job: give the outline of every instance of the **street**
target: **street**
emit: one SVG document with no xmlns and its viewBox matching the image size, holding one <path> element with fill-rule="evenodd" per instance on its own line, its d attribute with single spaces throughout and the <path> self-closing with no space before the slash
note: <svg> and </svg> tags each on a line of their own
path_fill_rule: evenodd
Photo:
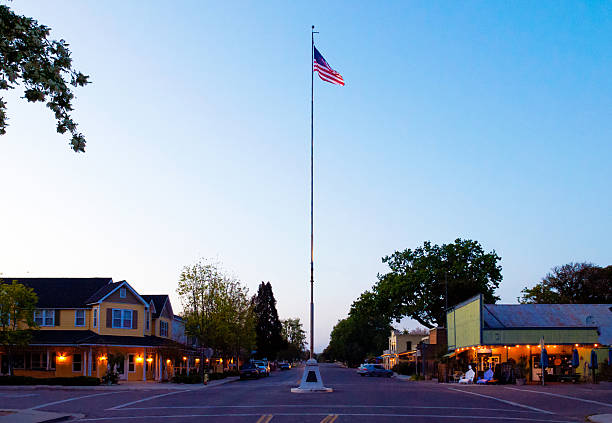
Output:
<svg viewBox="0 0 612 423">
<path fill-rule="evenodd" d="M 185 389 L 159 389 L 118 390 L 113 388 L 103 389 L 53 389 L 0 387 L 0 408 L 33 409 L 44 411 L 79 413 L 85 415 L 80 421 L 136 422 L 140 421 L 189 422 L 249 422 L 253 423 L 288 422 L 328 423 L 397 421 L 430 422 L 440 421 L 469 422 L 486 420 L 540 422 L 568 422 L 583 421 L 586 415 L 605 413 L 612 413 L 612 387 L 608 384 L 592 385 L 518 386 L 464 386 L 423 382 L 410 382 L 397 379 L 358 377 L 354 370 L 325 363 L 320 367 L 324 383 L 335 390 L 331 394 L 291 394 L 290 388 L 297 385 L 302 369 L 296 368 L 283 372 L 275 371 L 268 378 L 232 382 L 217 386 L 206 387 L 185 385 Z"/>
</svg>

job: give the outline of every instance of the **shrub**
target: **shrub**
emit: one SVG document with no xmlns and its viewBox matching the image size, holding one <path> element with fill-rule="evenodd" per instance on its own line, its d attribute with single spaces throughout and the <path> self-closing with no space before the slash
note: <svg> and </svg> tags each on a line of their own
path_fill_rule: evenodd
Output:
<svg viewBox="0 0 612 423">
<path fill-rule="evenodd" d="M 186 375 L 180 374 L 182 375 L 176 375 L 172 378 L 172 382 L 174 383 L 195 384 L 202 383 L 202 376 L 196 373 L 193 373 L 189 375 L 184 374 Z"/>
<path fill-rule="evenodd" d="M 96 377 L 81 376 L 75 377 L 36 378 L 25 376 L 0 376 L 0 385 L 51 385 L 74 386 L 95 386 L 100 385 L 100 379 Z"/>
<path fill-rule="evenodd" d="M 401 361 L 392 368 L 393 371 L 401 375 L 411 375 L 416 373 L 415 369 L 416 371 L 415 363 L 411 362 Z"/>
</svg>

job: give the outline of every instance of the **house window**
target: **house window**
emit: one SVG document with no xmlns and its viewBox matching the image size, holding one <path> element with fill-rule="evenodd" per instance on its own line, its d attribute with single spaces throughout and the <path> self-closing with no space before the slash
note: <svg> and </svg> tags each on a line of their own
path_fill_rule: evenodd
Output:
<svg viewBox="0 0 612 423">
<path fill-rule="evenodd" d="M 120 296 L 120 298 L 126 298 L 126 289 L 127 288 L 124 287 L 120 288 L 119 292 Z"/>
<path fill-rule="evenodd" d="M 94 309 L 93 312 L 93 327 L 96 328 L 97 328 L 98 310 L 99 309 Z"/>
<path fill-rule="evenodd" d="M 85 310 L 75 310 L 75 326 L 85 326 Z"/>
<path fill-rule="evenodd" d="M 128 371 L 131 372 L 135 372 L 135 367 L 134 354 L 129 354 L 128 357 Z"/>
<path fill-rule="evenodd" d="M 47 356 L 46 353 L 40 352 L 35 352 L 31 353 L 31 369 L 34 370 L 46 370 L 47 366 L 46 360 Z"/>
<path fill-rule="evenodd" d="M 132 319 L 133 315 L 132 310 L 112 309 L 112 327 L 117 328 L 132 329 Z"/>
<path fill-rule="evenodd" d="M 81 354 L 73 354 L 72 369 L 73 372 L 81 372 L 82 368 L 82 358 Z"/>
<path fill-rule="evenodd" d="M 146 330 L 149 331 L 150 329 L 150 325 L 149 312 L 147 309 L 145 312 Z"/>
<path fill-rule="evenodd" d="M 34 310 L 34 317 L 35 323 L 39 326 L 55 326 L 55 310 L 51 309 L 46 309 L 42 310 Z"/>
<path fill-rule="evenodd" d="M 13 368 L 16 369 L 24 369 L 25 367 L 25 355 L 23 354 L 16 354 L 13 359 Z"/>
<path fill-rule="evenodd" d="M 412 343 L 411 341 L 407 341 L 406 351 L 407 349 L 407 351 L 411 351 L 412 349 Z"/>
<path fill-rule="evenodd" d="M 163 321 L 160 321 L 160 336 L 167 337 L 168 335 L 168 323 Z"/>
</svg>

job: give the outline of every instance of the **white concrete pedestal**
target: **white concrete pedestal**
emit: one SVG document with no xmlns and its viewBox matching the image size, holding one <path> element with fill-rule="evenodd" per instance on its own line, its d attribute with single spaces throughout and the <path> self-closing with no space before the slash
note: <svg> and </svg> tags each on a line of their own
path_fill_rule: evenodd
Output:
<svg viewBox="0 0 612 423">
<path fill-rule="evenodd" d="M 306 363 L 302 377 L 302 379 L 299 387 L 290 389 L 292 393 L 306 393 L 333 392 L 333 389 L 324 386 L 321 378 L 319 367 L 317 361 L 313 359 L 309 359 Z"/>
</svg>

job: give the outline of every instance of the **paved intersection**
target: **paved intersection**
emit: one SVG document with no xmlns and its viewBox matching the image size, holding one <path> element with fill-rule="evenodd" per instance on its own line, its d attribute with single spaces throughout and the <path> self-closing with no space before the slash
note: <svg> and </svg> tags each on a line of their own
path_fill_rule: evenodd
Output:
<svg viewBox="0 0 612 423">
<path fill-rule="evenodd" d="M 324 364 L 321 369 L 325 384 L 334 388 L 335 392 L 327 394 L 292 394 L 289 389 L 296 385 L 301 373 L 301 369 L 272 373 L 271 377 L 258 380 L 239 381 L 214 387 L 185 386 L 185 389 L 102 390 L 40 389 L 35 390 L 0 388 L 0 408 L 32 408 L 37 410 L 78 413 L 85 415 L 82 422 L 199 422 L 237 422 L 262 423 L 293 422 L 320 423 L 409 421 L 414 422 L 481 422 L 486 420 L 505 422 L 582 422 L 587 414 L 612 413 L 612 386 L 601 384 L 597 386 L 586 385 L 538 387 L 490 386 L 464 386 L 360 377 L 352 370 Z"/>
</svg>

